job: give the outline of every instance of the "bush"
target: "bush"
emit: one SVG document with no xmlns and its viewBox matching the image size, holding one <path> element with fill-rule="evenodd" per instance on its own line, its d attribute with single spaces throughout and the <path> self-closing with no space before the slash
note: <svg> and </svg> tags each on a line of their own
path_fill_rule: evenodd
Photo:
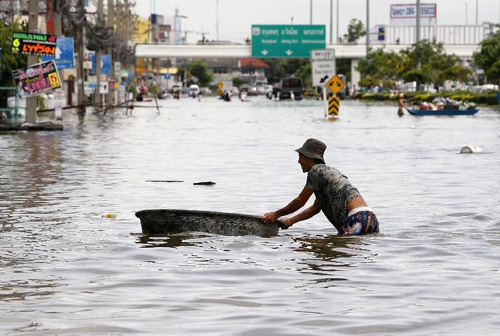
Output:
<svg viewBox="0 0 500 336">
<path fill-rule="evenodd" d="M 383 92 L 382 93 L 368 94 L 364 94 L 359 98 L 364 99 L 375 100 L 379 101 L 388 100 L 390 95 L 389 93 Z"/>
</svg>

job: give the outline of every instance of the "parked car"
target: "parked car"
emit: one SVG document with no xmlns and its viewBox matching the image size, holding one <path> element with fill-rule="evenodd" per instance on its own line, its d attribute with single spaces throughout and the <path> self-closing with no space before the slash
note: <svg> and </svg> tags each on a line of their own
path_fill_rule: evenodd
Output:
<svg viewBox="0 0 500 336">
<path fill-rule="evenodd" d="M 198 96 L 200 92 L 200 89 L 198 85 L 194 84 L 191 84 L 189 88 L 189 96 L 193 97 L 194 98 Z"/>
<path fill-rule="evenodd" d="M 201 94 L 206 95 L 210 94 L 213 92 L 207 87 L 201 87 L 200 90 Z"/>
<path fill-rule="evenodd" d="M 272 85 L 261 85 L 257 87 L 257 90 L 260 95 L 265 95 L 271 90 L 272 92 Z"/>
<path fill-rule="evenodd" d="M 256 87 L 248 84 L 244 84 L 240 86 L 240 91 L 245 91 L 250 96 L 255 96 L 259 94 L 259 93 Z"/>
</svg>

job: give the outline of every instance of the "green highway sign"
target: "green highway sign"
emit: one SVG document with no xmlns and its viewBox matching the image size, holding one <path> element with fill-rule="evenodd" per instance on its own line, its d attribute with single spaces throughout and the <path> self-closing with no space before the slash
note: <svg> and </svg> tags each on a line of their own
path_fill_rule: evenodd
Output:
<svg viewBox="0 0 500 336">
<path fill-rule="evenodd" d="M 326 30 L 325 25 L 252 25 L 252 57 L 257 58 L 311 58 L 311 50 L 318 49 L 325 49 L 326 45 Z"/>
</svg>

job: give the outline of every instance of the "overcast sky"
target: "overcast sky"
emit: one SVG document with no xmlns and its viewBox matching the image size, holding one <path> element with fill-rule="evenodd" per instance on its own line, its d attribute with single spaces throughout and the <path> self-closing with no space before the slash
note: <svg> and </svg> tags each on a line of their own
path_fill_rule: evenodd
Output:
<svg viewBox="0 0 500 336">
<path fill-rule="evenodd" d="M 183 30 L 190 31 L 187 36 L 188 43 L 193 43 L 200 39 L 202 32 L 209 33 L 205 36 L 210 40 L 217 40 L 217 2 L 218 4 L 218 36 L 220 40 L 229 40 L 235 42 L 242 42 L 245 38 L 250 37 L 252 24 L 292 24 L 310 24 L 310 0 L 147 0 L 137 1 L 135 10 L 138 15 L 146 18 L 150 16 L 153 2 L 157 13 L 166 16 L 173 16 L 177 7 L 180 15 L 187 16 L 182 25 Z M 476 2 L 478 5 L 478 23 L 489 22 L 500 23 L 500 0 L 440 0 L 428 1 L 422 0 L 421 3 L 437 3 L 437 25 L 462 25 L 476 23 Z M 339 36 L 345 34 L 350 20 L 355 17 L 366 24 L 366 0 L 313 0 L 313 24 L 325 24 L 327 28 L 327 41 L 330 41 L 330 5 L 333 1 L 333 40 L 336 40 L 337 1 L 339 2 Z M 370 26 L 390 23 L 390 4 L 416 3 L 416 0 L 370 0 Z"/>
</svg>

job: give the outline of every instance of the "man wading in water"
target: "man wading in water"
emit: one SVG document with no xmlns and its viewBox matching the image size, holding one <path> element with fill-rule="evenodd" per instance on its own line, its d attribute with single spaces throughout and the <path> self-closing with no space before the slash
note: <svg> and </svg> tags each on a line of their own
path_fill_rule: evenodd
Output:
<svg viewBox="0 0 500 336">
<path fill-rule="evenodd" d="M 301 148 L 296 150 L 299 154 L 298 162 L 301 166 L 304 173 L 307 173 L 306 185 L 299 195 L 287 205 L 279 210 L 267 213 L 263 217 L 263 222 L 267 224 L 272 223 L 280 217 L 293 213 L 304 206 L 314 192 L 316 199 L 313 205 L 292 217 L 281 220 L 285 229 L 289 228 L 295 223 L 312 217 L 322 211 L 338 231 L 340 235 L 357 235 L 375 232 L 379 232 L 379 225 L 378 220 L 356 188 L 348 181 L 347 177 L 343 175 L 336 169 L 326 165 L 323 156 L 327 146 L 322 142 L 315 139 L 308 139 Z"/>
</svg>

